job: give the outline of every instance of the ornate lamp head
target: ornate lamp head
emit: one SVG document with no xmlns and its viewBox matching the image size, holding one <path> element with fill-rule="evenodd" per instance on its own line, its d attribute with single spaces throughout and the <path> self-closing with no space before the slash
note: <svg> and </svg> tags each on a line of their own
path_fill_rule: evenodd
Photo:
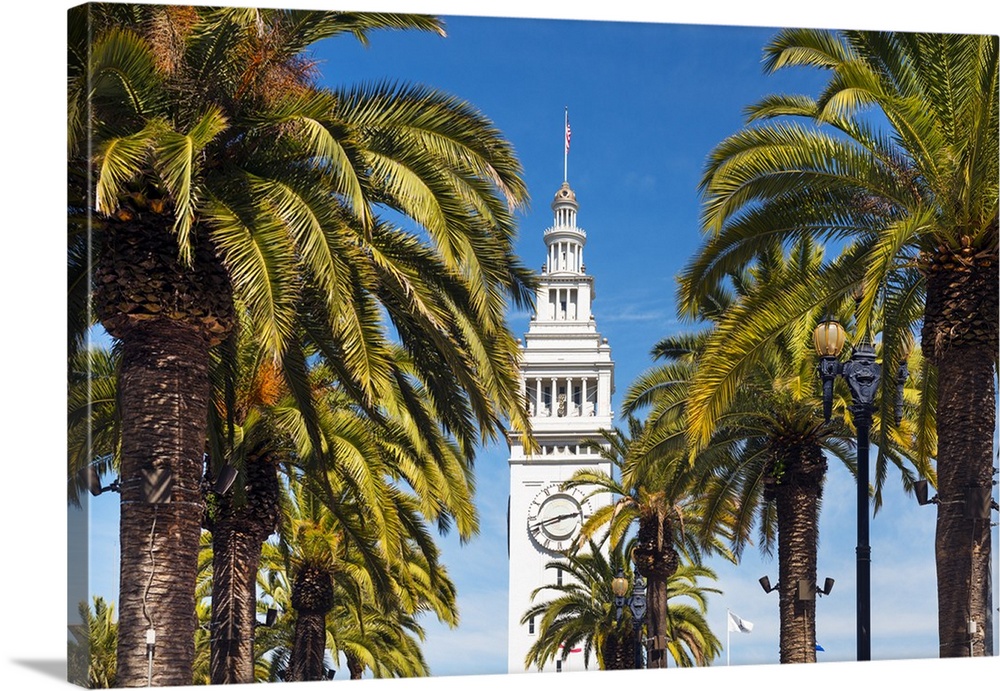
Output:
<svg viewBox="0 0 1000 691">
<path fill-rule="evenodd" d="M 846 340 L 846 331 L 838 322 L 828 315 L 814 330 L 813 338 L 815 350 L 820 357 L 819 367 L 818 367 L 823 387 L 823 408 L 825 421 L 829 421 L 832 413 L 833 387 L 833 382 L 839 370 L 840 365 L 837 361 Z"/>
<path fill-rule="evenodd" d="M 617 597 L 624 597 L 628 590 L 629 582 L 625 576 L 623 571 L 620 568 L 616 575 L 612 580 L 611 586 L 613 594 Z"/>
<path fill-rule="evenodd" d="M 820 357 L 838 357 L 844 346 L 846 339 L 846 331 L 838 322 L 829 316 L 824 321 L 819 323 L 814 331 L 813 337 L 815 350 Z"/>
</svg>

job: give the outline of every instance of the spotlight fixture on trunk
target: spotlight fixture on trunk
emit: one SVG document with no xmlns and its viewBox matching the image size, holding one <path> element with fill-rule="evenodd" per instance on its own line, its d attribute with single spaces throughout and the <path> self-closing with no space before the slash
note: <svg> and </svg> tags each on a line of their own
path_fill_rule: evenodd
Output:
<svg viewBox="0 0 1000 691">
<path fill-rule="evenodd" d="M 799 601 L 813 601 L 817 595 L 829 595 L 832 590 L 835 580 L 829 577 L 825 579 L 823 588 L 819 588 L 818 585 L 811 582 L 807 579 L 802 579 L 798 580 L 797 597 Z"/>
<path fill-rule="evenodd" d="M 780 582 L 776 583 L 772 586 L 770 582 L 769 577 L 765 575 L 760 578 L 759 581 L 760 584 L 765 593 L 769 593 L 775 590 L 780 586 Z"/>
<path fill-rule="evenodd" d="M 965 495 L 965 504 L 964 517 L 974 519 L 989 519 L 991 508 L 996 509 L 998 504 L 992 499 L 992 486 L 974 486 L 966 488 Z"/>
<path fill-rule="evenodd" d="M 970 519 L 989 519 L 991 510 L 998 510 L 997 502 L 992 499 L 992 486 L 974 486 L 966 488 L 963 497 L 946 503 L 950 504 L 963 503 L 963 517 Z M 938 496 L 928 497 L 928 480 L 922 479 L 914 482 L 914 493 L 919 505 L 936 504 L 942 503 Z"/>
<path fill-rule="evenodd" d="M 939 503 L 938 497 L 928 498 L 928 482 L 926 479 L 922 479 L 914 482 L 914 490 L 918 504 L 922 506 L 932 503 Z"/>
<path fill-rule="evenodd" d="M 236 468 L 228 463 L 222 465 L 217 474 L 213 469 L 210 456 L 206 452 L 203 456 L 204 467 L 201 486 L 203 492 L 213 492 L 220 495 L 228 494 L 236 480 L 238 476 L 238 472 Z"/>
<path fill-rule="evenodd" d="M 269 608 L 266 613 L 264 622 L 256 621 L 254 625 L 256 629 L 256 627 L 273 627 L 276 621 L 277 614 L 277 610 L 273 608 Z"/>
<path fill-rule="evenodd" d="M 216 493 L 225 495 L 230 491 L 237 477 L 238 473 L 235 467 L 227 464 L 220 471 L 217 479 L 214 484 L 214 489 Z"/>
<path fill-rule="evenodd" d="M 90 493 L 96 497 L 107 491 L 120 492 L 120 484 L 117 478 L 112 483 L 107 486 L 102 487 L 100 476 L 96 468 L 91 465 L 81 470 L 79 474 L 81 478 L 85 482 Z"/>
</svg>

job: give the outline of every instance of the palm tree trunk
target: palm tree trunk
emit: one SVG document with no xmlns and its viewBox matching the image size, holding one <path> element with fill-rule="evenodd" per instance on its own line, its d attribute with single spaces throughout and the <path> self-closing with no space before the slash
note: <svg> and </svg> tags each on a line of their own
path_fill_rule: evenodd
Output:
<svg viewBox="0 0 1000 691">
<path fill-rule="evenodd" d="M 120 386 L 122 420 L 121 506 L 120 541 L 121 546 L 118 661 L 118 684 L 125 686 L 191 684 L 195 626 L 195 590 L 200 529 L 204 504 L 200 485 L 210 389 L 208 347 L 199 332 L 171 321 L 158 321 L 147 326 L 133 326 L 123 344 Z M 169 482 L 169 503 L 150 503 L 150 493 L 165 489 Z M 151 651 L 147 650 L 147 630 L 156 638 Z"/>
<path fill-rule="evenodd" d="M 170 215 L 145 214 L 140 218 L 106 219 L 100 253 L 94 274 L 92 303 L 104 328 L 123 343 L 119 389 L 122 418 L 118 683 L 124 686 L 191 685 L 193 673 L 197 560 L 204 503 L 201 482 L 210 398 L 209 350 L 230 332 L 235 319 L 229 278 L 205 234 L 199 236 L 191 266 L 180 263 Z"/>
<path fill-rule="evenodd" d="M 658 575 L 648 581 L 647 604 L 649 608 L 647 622 L 649 638 L 647 668 L 663 668 L 667 667 L 666 639 L 668 608 L 667 582 L 669 578 Z"/>
<path fill-rule="evenodd" d="M 668 605 L 668 580 L 676 571 L 680 560 L 672 543 L 673 529 L 669 515 L 660 516 L 653 514 L 640 517 L 636 547 L 634 553 L 636 568 L 647 580 L 647 634 L 651 642 L 647 663 L 647 668 L 665 668 L 667 663 L 666 648 Z"/>
<path fill-rule="evenodd" d="M 975 493 L 988 497 L 992 486 L 996 394 L 994 382 L 998 334 L 998 268 L 996 248 L 977 255 L 969 248 L 950 250 L 941 247 L 928 264 L 927 295 L 922 340 L 923 353 L 937 366 L 938 396 L 937 419 L 938 441 L 937 473 L 939 498 L 935 547 L 940 657 L 982 656 L 985 651 L 985 631 L 989 620 L 988 599 L 991 555 L 990 510 L 976 505 Z M 976 632 L 970 634 L 970 622 L 976 622 Z"/>
<path fill-rule="evenodd" d="M 326 612 L 299 611 L 295 627 L 287 681 L 316 681 L 324 679 L 324 663 L 326 636 L 325 618 Z"/>
<path fill-rule="evenodd" d="M 325 670 L 324 661 L 326 645 L 326 616 L 333 604 L 333 583 L 329 572 L 324 567 L 307 564 L 301 568 L 294 581 L 291 596 L 291 604 L 298 614 L 296 622 L 289 666 L 288 681 L 315 681 L 323 679 Z"/>
<path fill-rule="evenodd" d="M 987 624 L 991 547 L 989 508 L 977 516 L 976 500 L 966 500 L 966 490 L 977 487 L 988 493 L 992 480 L 992 445 L 990 441 L 995 424 L 992 356 L 984 350 L 965 349 L 940 360 L 938 366 L 938 494 L 939 498 L 935 547 L 937 574 L 940 657 L 981 656 L 985 654 L 985 638 L 983 634 Z M 969 634 L 969 621 L 976 621 L 976 632 Z"/>
<path fill-rule="evenodd" d="M 346 653 L 346 660 L 350 674 L 350 680 L 358 680 L 362 679 L 365 666 L 357 657 Z"/>
<path fill-rule="evenodd" d="M 254 642 L 256 622 L 256 579 L 260 563 L 262 544 L 274 530 L 278 519 L 278 501 L 279 489 L 275 466 L 265 451 L 257 450 L 247 455 L 244 489 L 237 498 L 230 495 L 218 497 L 218 518 L 211 521 L 213 548 L 211 684 L 254 683 Z"/>
<path fill-rule="evenodd" d="M 600 653 L 604 670 L 616 670 L 629 669 L 633 668 L 635 643 L 634 630 L 628 622 L 625 626 L 618 626 L 605 640 Z"/>
<path fill-rule="evenodd" d="M 226 521 L 213 527 L 213 552 L 211 678 L 211 684 L 254 683 L 254 658 L 253 645 L 256 620 L 256 579 L 261 553 L 261 544 L 256 531 L 243 529 L 237 521 Z"/>
<path fill-rule="evenodd" d="M 815 595 L 805 600 L 799 597 L 799 581 L 805 581 L 810 592 L 817 582 L 818 518 L 823 479 L 826 471 L 826 460 L 818 446 L 804 450 L 795 450 L 784 458 L 785 472 L 776 486 L 775 494 L 778 529 L 780 656 L 780 663 L 809 663 L 816 662 Z"/>
</svg>

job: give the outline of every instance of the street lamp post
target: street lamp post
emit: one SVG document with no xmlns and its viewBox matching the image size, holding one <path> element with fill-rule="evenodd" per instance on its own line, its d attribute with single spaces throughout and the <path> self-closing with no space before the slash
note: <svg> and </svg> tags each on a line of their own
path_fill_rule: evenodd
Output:
<svg viewBox="0 0 1000 691">
<path fill-rule="evenodd" d="M 625 575 L 620 568 L 612 582 L 612 589 L 616 611 L 616 623 L 621 621 L 623 608 L 627 605 L 631 613 L 635 639 L 634 652 L 634 670 L 643 668 L 641 633 L 642 622 L 646 611 L 646 590 L 645 579 L 637 572 L 631 595 L 626 597 L 628 589 L 628 580 Z"/>
<path fill-rule="evenodd" d="M 871 551 L 869 535 L 869 437 L 874 409 L 875 394 L 881 379 L 881 366 L 877 363 L 874 344 L 866 336 L 853 348 L 851 358 L 846 362 L 840 362 L 838 358 L 846 339 L 846 333 L 839 323 L 829 317 L 815 328 L 814 345 L 820 360 L 818 368 L 823 386 L 824 417 L 827 422 L 831 418 L 834 381 L 838 375 L 845 379 L 851 392 L 852 404 L 850 408 L 857 432 L 857 629 L 857 660 L 871 660 L 871 603 L 870 599 L 871 579 Z M 908 375 L 905 356 L 897 374 L 897 402 L 895 410 L 897 425 L 902 412 L 902 387 Z"/>
</svg>

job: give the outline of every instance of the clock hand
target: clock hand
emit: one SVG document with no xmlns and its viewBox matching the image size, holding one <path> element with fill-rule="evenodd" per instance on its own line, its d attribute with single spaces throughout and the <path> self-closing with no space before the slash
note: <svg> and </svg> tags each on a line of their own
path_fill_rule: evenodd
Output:
<svg viewBox="0 0 1000 691">
<path fill-rule="evenodd" d="M 574 512 L 563 514 L 547 519 L 538 522 L 530 526 L 532 529 L 539 528 L 549 524 L 561 521 L 565 519 L 579 515 L 580 511 L 574 511 Z"/>
<path fill-rule="evenodd" d="M 580 512 L 576 511 L 555 516 L 542 522 L 542 525 L 559 522 L 567 518 L 575 517 Z"/>
</svg>

